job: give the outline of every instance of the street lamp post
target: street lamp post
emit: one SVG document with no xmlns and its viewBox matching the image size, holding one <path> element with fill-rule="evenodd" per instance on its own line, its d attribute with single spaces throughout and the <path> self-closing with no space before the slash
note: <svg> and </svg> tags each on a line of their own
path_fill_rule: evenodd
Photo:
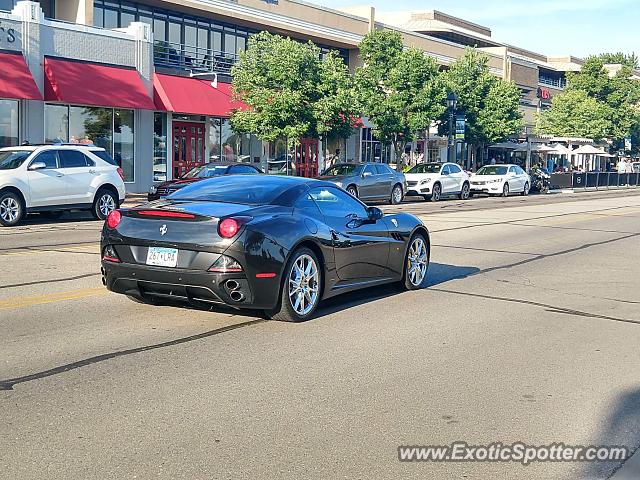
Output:
<svg viewBox="0 0 640 480">
<path fill-rule="evenodd" d="M 449 112 L 449 120 L 448 143 L 448 162 L 455 162 L 455 150 L 454 127 L 454 121 L 456 108 L 458 97 L 451 91 L 448 95 L 446 100 L 447 104 L 447 108 Z"/>
</svg>

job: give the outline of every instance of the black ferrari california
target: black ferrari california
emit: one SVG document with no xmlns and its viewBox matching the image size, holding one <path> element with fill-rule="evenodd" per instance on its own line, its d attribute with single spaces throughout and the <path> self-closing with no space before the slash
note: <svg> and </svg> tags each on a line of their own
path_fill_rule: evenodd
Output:
<svg viewBox="0 0 640 480">
<path fill-rule="evenodd" d="M 264 310 L 269 318 L 287 321 L 301 321 L 311 317 L 321 300 L 346 292 L 397 281 L 408 291 L 424 286 L 430 255 L 429 232 L 423 223 L 413 215 L 405 213 L 386 215 L 378 208 L 368 207 L 333 183 L 297 177 L 265 176 L 223 176 L 188 185 L 164 199 L 132 208 L 115 210 L 106 220 L 101 237 L 102 267 L 103 282 L 109 290 L 127 295 L 138 301 L 152 303 L 165 299 L 186 301 L 195 304 L 225 304 L 232 307 Z"/>
</svg>

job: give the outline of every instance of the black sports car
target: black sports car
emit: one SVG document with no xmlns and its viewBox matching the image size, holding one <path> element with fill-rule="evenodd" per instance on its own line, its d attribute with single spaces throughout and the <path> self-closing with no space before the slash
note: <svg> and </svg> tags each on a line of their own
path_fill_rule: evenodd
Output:
<svg viewBox="0 0 640 480">
<path fill-rule="evenodd" d="M 430 256 L 429 231 L 419 219 L 407 212 L 384 216 L 380 209 L 367 206 L 332 183 L 297 177 L 267 176 L 224 176 L 195 183 L 163 199 L 133 208 L 116 210 L 107 218 L 102 233 L 101 242 L 103 283 L 112 291 L 128 295 L 138 301 L 153 303 L 163 298 L 184 300 L 196 304 L 224 304 L 239 308 L 264 309 L 270 318 L 288 321 L 298 321 L 310 318 L 321 300 L 346 292 L 391 282 L 399 282 L 408 290 L 421 288 L 424 284 Z"/>
<path fill-rule="evenodd" d="M 260 169 L 250 164 L 233 162 L 209 163 L 195 167 L 179 178 L 163 182 L 157 185 L 152 186 L 148 194 L 148 201 L 152 201 L 168 195 L 188 185 L 205 179 L 223 175 L 254 175 L 263 173 Z"/>
</svg>

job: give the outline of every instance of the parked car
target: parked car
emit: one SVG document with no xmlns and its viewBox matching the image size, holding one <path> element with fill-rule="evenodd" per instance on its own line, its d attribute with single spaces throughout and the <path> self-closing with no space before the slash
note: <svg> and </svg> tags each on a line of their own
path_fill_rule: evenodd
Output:
<svg viewBox="0 0 640 480">
<path fill-rule="evenodd" d="M 55 145 L 34 145 L 0 148 L 0 226 L 15 226 L 29 213 L 38 212 L 50 218 L 57 218 L 67 211 L 74 210 L 90 210 L 97 219 L 104 219 L 125 200 L 124 174 L 122 170 L 104 149 L 93 145 L 65 144 Z"/>
<path fill-rule="evenodd" d="M 519 193 L 522 195 L 528 195 L 531 184 L 531 180 L 529 176 L 520 166 L 511 164 L 501 164 L 499 165 L 486 165 L 482 167 L 474 174 L 470 178 L 471 193 L 486 193 L 490 195 L 498 195 L 506 197 L 511 193 Z"/>
<path fill-rule="evenodd" d="M 407 195 L 414 195 L 422 196 L 425 200 L 438 201 L 444 196 L 457 196 L 461 199 L 467 200 L 470 195 L 469 175 L 458 165 L 454 163 L 420 163 L 411 168 L 405 175 L 406 176 L 408 188 Z"/>
<path fill-rule="evenodd" d="M 332 182 L 345 190 L 353 196 L 367 201 L 386 200 L 393 204 L 398 204 L 402 202 L 404 195 L 407 190 L 405 175 L 392 169 L 388 165 L 381 163 L 340 163 L 327 168 L 318 178 L 318 179 Z"/>
<path fill-rule="evenodd" d="M 407 291 L 424 287 L 430 256 L 429 231 L 418 218 L 408 213 L 385 215 L 379 208 L 367 206 L 332 183 L 300 177 L 265 176 L 258 182 L 248 176 L 234 175 L 209 179 L 190 185 L 160 201 L 112 212 L 102 230 L 101 243 L 103 282 L 109 290 L 130 296 L 137 301 L 153 303 L 160 299 L 172 299 L 203 305 L 225 304 L 237 308 L 262 309 L 271 318 L 286 321 L 300 321 L 310 318 L 321 300 L 354 290 L 398 281 Z"/>
<path fill-rule="evenodd" d="M 205 179 L 223 175 L 233 175 L 237 174 L 248 175 L 263 174 L 260 169 L 250 164 L 230 162 L 228 163 L 209 163 L 193 168 L 188 172 L 179 178 L 163 182 L 150 188 L 148 195 L 148 200 L 152 201 L 168 195 L 188 185 Z"/>
</svg>

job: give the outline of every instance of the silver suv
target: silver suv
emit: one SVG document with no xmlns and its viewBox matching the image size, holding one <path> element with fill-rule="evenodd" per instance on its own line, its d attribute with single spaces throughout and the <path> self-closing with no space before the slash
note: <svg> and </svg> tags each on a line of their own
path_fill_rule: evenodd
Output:
<svg viewBox="0 0 640 480">
<path fill-rule="evenodd" d="M 93 145 L 62 144 L 64 145 L 34 145 L 0 148 L 0 226 L 12 226 L 17 224 L 29 213 L 40 213 L 50 218 L 58 218 L 64 211 L 77 210 L 90 210 L 97 219 L 104 219 L 125 200 L 125 189 L 123 171 L 104 149 Z"/>
</svg>

